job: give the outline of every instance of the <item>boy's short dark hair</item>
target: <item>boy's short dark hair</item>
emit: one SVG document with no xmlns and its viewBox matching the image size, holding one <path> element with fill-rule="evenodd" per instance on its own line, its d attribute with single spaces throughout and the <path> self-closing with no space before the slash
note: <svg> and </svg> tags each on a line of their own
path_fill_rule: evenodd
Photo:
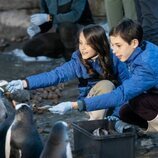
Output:
<svg viewBox="0 0 158 158">
<path fill-rule="evenodd" d="M 129 44 L 130 44 L 133 39 L 137 39 L 139 41 L 139 45 L 142 41 L 143 37 L 143 30 L 141 26 L 138 22 L 134 21 L 131 19 L 126 18 L 122 20 L 122 22 L 121 20 L 119 24 L 112 28 L 109 34 L 109 36 L 117 36 L 117 35 L 121 36 L 121 38 Z"/>
</svg>

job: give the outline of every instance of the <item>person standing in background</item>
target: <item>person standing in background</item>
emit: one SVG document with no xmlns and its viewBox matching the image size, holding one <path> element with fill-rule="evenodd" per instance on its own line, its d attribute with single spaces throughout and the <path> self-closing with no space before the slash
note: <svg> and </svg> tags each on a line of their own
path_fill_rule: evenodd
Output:
<svg viewBox="0 0 158 158">
<path fill-rule="evenodd" d="M 147 40 L 157 45 L 158 45 L 158 1 L 156 0 L 150 0 L 144 1 L 146 0 L 135 0 L 136 11 L 137 13 L 138 20 L 142 26 L 144 34 L 143 38 L 145 39 L 143 40 Z"/>
<path fill-rule="evenodd" d="M 66 60 L 70 60 L 72 52 L 76 49 L 76 38 L 78 30 L 81 26 L 93 23 L 93 20 L 89 6 L 88 0 L 51 0 L 53 1 L 45 0 L 40 0 L 41 13 L 33 14 L 30 18 L 30 25 L 27 30 L 28 35 L 30 36 L 30 40 L 25 43 L 23 47 L 23 50 L 26 55 L 34 57 L 41 56 L 45 56 L 55 58 L 60 56 L 63 55 Z"/>
<path fill-rule="evenodd" d="M 125 18 L 129 18 L 136 21 L 137 17 L 135 6 L 134 0 L 105 0 L 105 6 L 107 18 L 107 21 L 110 29 L 118 24 L 118 22 L 124 18 L 125 16 Z"/>
</svg>

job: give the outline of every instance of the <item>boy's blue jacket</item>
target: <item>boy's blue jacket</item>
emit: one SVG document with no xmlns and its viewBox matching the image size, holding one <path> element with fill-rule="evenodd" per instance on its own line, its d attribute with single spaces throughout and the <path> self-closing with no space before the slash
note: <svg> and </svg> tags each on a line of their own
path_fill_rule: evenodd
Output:
<svg viewBox="0 0 158 158">
<path fill-rule="evenodd" d="M 85 98 L 84 100 L 86 107 L 86 111 L 91 111 L 99 109 L 105 109 L 110 107 L 123 105 L 124 103 L 138 95 L 142 93 L 148 93 L 148 90 L 154 90 L 158 91 L 158 47 L 150 42 L 144 41 L 141 46 L 142 47 L 137 47 L 135 50 L 126 62 L 126 63 L 128 67 L 129 75 L 129 79 L 126 80 L 119 86 L 114 90 L 112 92 L 90 98 Z"/>
<path fill-rule="evenodd" d="M 93 80 L 93 76 L 91 76 L 88 74 L 86 69 L 84 65 L 81 63 L 80 58 L 80 53 L 81 52 L 77 51 L 75 52 L 74 52 L 70 61 L 56 68 L 51 71 L 42 73 L 40 74 L 27 77 L 26 79 L 28 83 L 28 89 L 34 89 L 46 87 L 56 85 L 60 83 L 66 82 L 73 79 L 79 78 L 88 79 L 88 82 L 86 86 L 79 87 L 80 93 L 80 98 L 86 97 L 91 87 L 95 85 L 98 80 Z M 128 72 L 125 64 L 119 61 L 119 60 L 115 55 L 111 54 L 111 55 L 113 59 L 114 69 L 114 73 L 118 76 L 118 80 L 121 82 L 128 78 Z M 90 60 L 89 62 L 91 62 L 93 69 L 95 69 L 97 73 L 101 74 L 102 72 L 102 70 L 98 63 L 98 62 L 97 58 L 95 61 Z"/>
</svg>

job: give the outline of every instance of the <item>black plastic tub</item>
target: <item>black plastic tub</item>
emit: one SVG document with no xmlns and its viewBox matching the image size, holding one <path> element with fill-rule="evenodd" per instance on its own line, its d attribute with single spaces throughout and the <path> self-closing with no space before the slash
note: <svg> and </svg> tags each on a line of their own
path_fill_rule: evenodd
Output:
<svg viewBox="0 0 158 158">
<path fill-rule="evenodd" d="M 120 134 L 115 131 L 112 123 L 106 120 L 96 120 L 92 121 L 85 121 L 73 122 L 72 124 L 74 135 L 74 152 L 77 157 L 80 156 L 83 158 L 134 158 L 135 156 L 135 134 L 134 130 L 131 130 L 125 133 L 121 134 Z M 94 136 L 93 131 L 98 128 L 103 128 L 107 130 L 111 134 L 104 136 Z"/>
</svg>

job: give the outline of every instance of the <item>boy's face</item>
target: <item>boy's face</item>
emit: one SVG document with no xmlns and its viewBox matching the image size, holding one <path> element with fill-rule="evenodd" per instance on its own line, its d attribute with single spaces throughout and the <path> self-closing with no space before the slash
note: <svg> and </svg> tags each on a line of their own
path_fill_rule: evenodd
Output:
<svg viewBox="0 0 158 158">
<path fill-rule="evenodd" d="M 92 58 L 97 55 L 96 51 L 88 44 L 83 34 L 84 33 L 80 33 L 79 40 L 79 48 L 81 55 L 83 59 L 88 59 Z"/>
<path fill-rule="evenodd" d="M 118 35 L 119 36 L 110 36 L 110 41 L 111 47 L 113 51 L 113 53 L 121 60 L 119 61 L 125 62 L 131 55 L 135 49 L 138 45 L 138 40 L 134 39 L 132 40 L 130 44 L 129 44 L 125 41 Z"/>
</svg>

